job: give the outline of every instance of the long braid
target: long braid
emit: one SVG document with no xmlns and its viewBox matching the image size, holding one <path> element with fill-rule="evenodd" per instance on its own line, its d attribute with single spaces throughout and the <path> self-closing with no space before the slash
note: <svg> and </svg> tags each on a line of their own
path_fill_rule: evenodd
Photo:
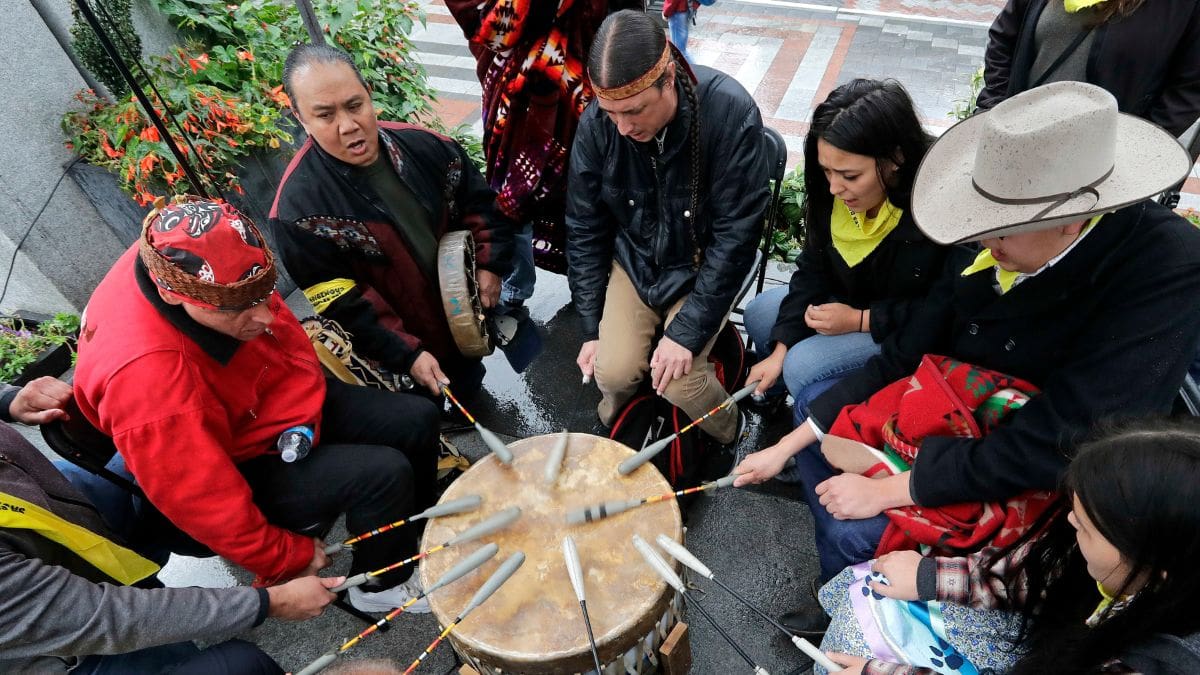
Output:
<svg viewBox="0 0 1200 675">
<path fill-rule="evenodd" d="M 694 250 L 693 259 L 694 267 L 698 270 L 702 262 L 702 250 L 699 244 L 696 222 L 700 188 L 702 165 L 700 126 L 700 114 L 698 98 L 686 64 L 678 51 L 673 54 L 676 70 L 676 78 L 680 81 L 691 108 L 691 118 L 689 128 L 690 176 L 690 207 L 685 217 L 689 222 L 689 228 Z"/>
</svg>

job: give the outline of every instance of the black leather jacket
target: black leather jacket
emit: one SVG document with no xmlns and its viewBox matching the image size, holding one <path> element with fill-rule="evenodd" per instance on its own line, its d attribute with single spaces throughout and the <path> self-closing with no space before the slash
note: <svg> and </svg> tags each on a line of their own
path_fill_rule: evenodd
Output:
<svg viewBox="0 0 1200 675">
<path fill-rule="evenodd" d="M 680 108 L 668 126 L 662 154 L 658 153 L 654 142 L 640 143 L 624 137 L 594 102 L 584 112 L 573 147 L 566 218 L 568 273 L 573 300 L 582 318 L 584 340 L 596 339 L 609 275 L 614 258 L 632 281 L 642 301 L 648 306 L 663 311 L 685 295 L 690 295 L 674 319 L 666 326 L 665 335 L 696 354 L 716 334 L 753 262 L 755 249 L 760 238 L 767 199 L 768 168 L 763 143 L 761 115 L 752 98 L 738 82 L 717 70 L 696 66 L 702 156 L 699 206 L 696 215 L 696 242 L 702 251 L 702 265 L 696 270 L 691 226 L 682 214 L 690 208 L 690 158 L 687 132 L 693 112 L 680 84 L 676 84 Z"/>
</svg>

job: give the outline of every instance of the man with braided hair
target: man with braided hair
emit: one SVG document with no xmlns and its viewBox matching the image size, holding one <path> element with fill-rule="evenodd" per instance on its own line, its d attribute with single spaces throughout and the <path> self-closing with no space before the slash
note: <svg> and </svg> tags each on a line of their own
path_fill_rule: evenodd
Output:
<svg viewBox="0 0 1200 675">
<path fill-rule="evenodd" d="M 705 66 L 691 69 L 652 19 L 642 12 L 622 11 L 609 16 L 599 29 L 589 57 L 588 72 L 597 98 L 583 114 L 572 152 L 567 210 L 569 279 L 573 298 L 583 322 L 584 343 L 576 360 L 586 379 L 594 374 L 603 397 L 598 409 L 601 422 L 609 426 L 649 372 L 654 390 L 694 419 L 716 406 L 727 396 L 706 359 L 718 332 L 726 320 L 743 279 L 750 272 L 767 202 L 767 171 L 760 112 L 749 94 L 731 77 Z M 730 443 L 736 435 L 737 409 L 725 409 L 711 418 L 704 429 L 720 443 Z M 652 344 L 661 327 L 662 339 Z"/>
</svg>

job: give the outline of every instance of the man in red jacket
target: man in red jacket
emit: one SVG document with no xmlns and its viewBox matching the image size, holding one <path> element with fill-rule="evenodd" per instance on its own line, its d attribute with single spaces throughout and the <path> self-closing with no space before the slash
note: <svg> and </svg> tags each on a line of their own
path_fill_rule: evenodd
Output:
<svg viewBox="0 0 1200 675">
<path fill-rule="evenodd" d="M 254 572 L 262 585 L 316 572 L 328 564 L 320 541 L 293 532 L 343 511 L 350 531 L 364 532 L 430 506 L 434 499 L 438 410 L 426 399 L 326 381 L 306 334 L 275 289 L 275 260 L 256 227 L 228 204 L 185 198 L 150 213 L 139 242 L 121 257 L 95 291 L 84 315 L 74 393 L 84 416 L 114 441 L 126 466 L 154 506 L 186 534 L 219 555 Z M 364 542 L 355 549 L 351 574 L 377 569 L 416 552 L 416 531 L 411 528 Z M 382 611 L 397 606 L 420 591 L 410 568 L 381 577 L 383 592 L 350 591 L 353 605 L 367 611 Z M 280 436 L 300 426 L 312 437 L 312 452 L 294 462 L 283 462 L 276 449 Z"/>
</svg>

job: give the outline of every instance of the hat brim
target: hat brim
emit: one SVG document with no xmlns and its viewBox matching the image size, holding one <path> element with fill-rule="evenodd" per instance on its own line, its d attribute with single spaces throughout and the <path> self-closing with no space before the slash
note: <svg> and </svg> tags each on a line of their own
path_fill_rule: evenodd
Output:
<svg viewBox="0 0 1200 675">
<path fill-rule="evenodd" d="M 971 181 L 980 132 L 987 112 L 962 121 L 947 130 L 931 147 L 923 159 L 914 182 L 912 201 L 913 217 L 918 227 L 932 240 L 941 244 L 951 244 L 1044 229 L 1078 221 L 1136 203 L 1161 192 L 1183 180 L 1191 169 L 1191 160 L 1185 148 L 1167 132 L 1153 123 L 1122 113 L 1118 118 L 1114 168 L 1109 177 L 1095 186 L 1100 198 L 1084 194 L 1038 217 L 1050 203 L 1004 204 L 989 199 L 975 189 Z"/>
</svg>

